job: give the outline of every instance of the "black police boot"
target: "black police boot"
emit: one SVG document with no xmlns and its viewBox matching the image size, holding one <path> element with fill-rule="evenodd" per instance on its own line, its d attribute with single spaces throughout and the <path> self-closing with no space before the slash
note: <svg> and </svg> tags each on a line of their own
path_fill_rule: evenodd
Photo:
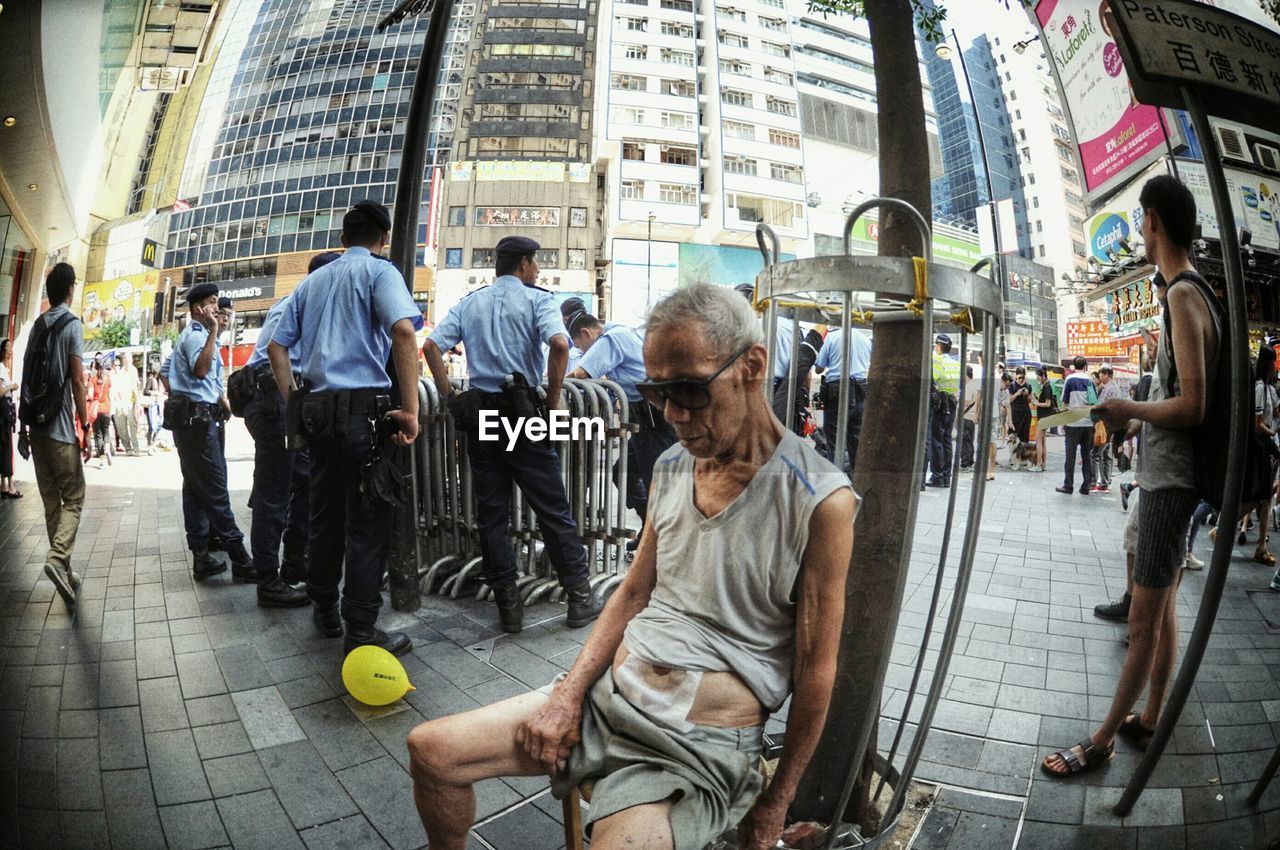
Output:
<svg viewBox="0 0 1280 850">
<path fill-rule="evenodd" d="M 502 631 L 513 634 L 522 632 L 523 604 L 519 589 L 515 583 L 494 587 L 494 597 L 499 613 Z"/>
<path fill-rule="evenodd" d="M 403 655 L 411 650 L 412 644 L 407 635 L 399 632 L 386 633 L 372 625 L 356 625 L 348 623 L 346 629 L 346 637 L 344 641 L 344 654 L 362 646 L 376 646 L 384 649 L 396 656 Z"/>
<path fill-rule="evenodd" d="M 257 599 L 259 607 L 296 607 L 308 604 L 310 600 L 306 591 L 302 589 L 293 587 L 277 577 L 266 581 L 260 581 L 257 588 Z"/>
<path fill-rule="evenodd" d="M 601 612 L 604 606 L 604 602 L 596 598 L 588 581 L 584 580 L 579 584 L 567 590 L 568 609 L 567 625 L 571 628 L 576 628 L 584 626 L 595 620 Z"/>
<path fill-rule="evenodd" d="M 279 572 L 279 576 L 282 581 L 289 585 L 304 583 L 307 577 L 308 562 L 305 554 L 293 554 L 286 552 L 282 559 Z"/>
<path fill-rule="evenodd" d="M 241 541 L 233 541 L 226 544 L 228 554 L 231 562 L 233 583 L 251 583 L 256 584 L 258 580 L 258 575 L 252 559 Z"/>
<path fill-rule="evenodd" d="M 208 551 L 193 551 L 193 574 L 196 581 L 203 581 L 215 575 L 225 572 L 227 568 L 225 563 L 212 557 Z"/>
<path fill-rule="evenodd" d="M 337 604 L 325 610 L 318 607 L 313 607 L 313 620 L 318 630 L 327 637 L 339 637 L 343 635 L 344 630 Z"/>
<path fill-rule="evenodd" d="M 226 551 L 226 547 L 223 541 L 218 537 L 210 533 L 207 540 L 207 549 L 211 552 Z"/>
</svg>

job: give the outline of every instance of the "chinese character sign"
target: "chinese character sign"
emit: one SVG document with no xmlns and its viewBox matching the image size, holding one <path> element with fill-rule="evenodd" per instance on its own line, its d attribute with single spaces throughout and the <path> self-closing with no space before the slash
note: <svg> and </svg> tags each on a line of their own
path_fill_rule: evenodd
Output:
<svg viewBox="0 0 1280 850">
<path fill-rule="evenodd" d="M 1086 193 L 1092 197 L 1126 177 L 1161 153 L 1165 139 L 1157 108 L 1136 102 L 1108 21 L 1102 16 L 1107 4 L 1084 0 L 1040 0 L 1034 11 L 1042 30 L 1046 49 L 1055 65 L 1076 134 Z"/>
<path fill-rule="evenodd" d="M 1140 328 L 1156 326 L 1161 307 L 1155 296 L 1150 277 L 1144 279 L 1127 284 L 1106 296 L 1109 326 L 1112 334 L 1127 335 L 1138 333 Z"/>
<path fill-rule="evenodd" d="M 1076 319 L 1067 321 L 1067 356 L 1108 357 L 1116 353 L 1116 349 L 1108 322 L 1092 319 Z"/>
<path fill-rule="evenodd" d="M 535 208 L 519 207 L 511 208 L 475 207 L 475 225 L 480 226 L 545 227 L 558 227 L 560 223 L 560 208 Z"/>
</svg>

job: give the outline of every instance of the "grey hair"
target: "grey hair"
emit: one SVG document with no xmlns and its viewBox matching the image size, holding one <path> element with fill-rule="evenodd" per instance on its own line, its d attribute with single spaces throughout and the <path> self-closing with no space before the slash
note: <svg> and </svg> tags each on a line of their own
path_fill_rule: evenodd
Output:
<svg viewBox="0 0 1280 850">
<path fill-rule="evenodd" d="M 741 295 L 730 287 L 701 283 L 679 289 L 653 307 L 646 321 L 646 333 L 673 329 L 695 322 L 701 325 L 704 334 L 716 353 L 729 356 L 750 345 L 765 343 L 762 324 L 749 303 Z"/>
</svg>

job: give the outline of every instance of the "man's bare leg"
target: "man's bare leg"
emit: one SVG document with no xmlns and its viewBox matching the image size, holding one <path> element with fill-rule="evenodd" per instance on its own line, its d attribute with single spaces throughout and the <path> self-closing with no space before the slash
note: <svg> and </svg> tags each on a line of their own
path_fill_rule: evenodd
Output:
<svg viewBox="0 0 1280 850">
<path fill-rule="evenodd" d="M 546 774 L 541 764 L 527 755 L 514 739 L 517 727 L 548 700 L 546 694 L 531 692 L 471 711 L 423 723 L 411 731 L 408 738 L 415 802 L 432 850 L 465 850 L 469 831 L 475 820 L 474 782 L 502 776 L 529 776 Z"/>
<path fill-rule="evenodd" d="M 1132 552 L 1126 552 L 1126 592 L 1132 597 L 1134 588 L 1133 579 L 1133 574 L 1135 559 L 1135 554 Z"/>
<path fill-rule="evenodd" d="M 1115 694 L 1108 714 L 1102 726 L 1090 736 L 1094 744 L 1103 750 L 1111 745 L 1119 727 L 1135 705 L 1151 677 L 1157 643 L 1168 613 L 1169 598 L 1176 593 L 1176 584 L 1163 588 L 1151 588 L 1139 585 L 1134 585 L 1129 615 L 1130 642 Z M 1067 766 L 1055 753 L 1045 761 L 1050 770 L 1065 771 Z M 1082 763 L 1084 756 L 1079 747 L 1073 747 Z"/>
<path fill-rule="evenodd" d="M 1141 717 L 1142 724 L 1149 729 L 1154 729 L 1159 719 L 1165 693 L 1176 659 L 1179 637 L 1176 610 L 1177 590 L 1181 575 L 1179 571 L 1166 603 L 1164 617 L 1160 630 L 1151 671 L 1148 693 L 1148 701 Z"/>
<path fill-rule="evenodd" d="M 596 822 L 592 828 L 592 850 L 671 850 L 675 844 L 670 823 L 671 802 L 666 801 L 629 808 Z"/>
</svg>

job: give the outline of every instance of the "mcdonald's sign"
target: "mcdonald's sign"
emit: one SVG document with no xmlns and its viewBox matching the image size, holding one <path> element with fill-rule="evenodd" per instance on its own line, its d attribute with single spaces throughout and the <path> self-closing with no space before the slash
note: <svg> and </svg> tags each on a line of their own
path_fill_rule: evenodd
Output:
<svg viewBox="0 0 1280 850">
<path fill-rule="evenodd" d="M 156 259 L 159 245 L 156 241 L 149 239 L 144 239 L 141 260 L 142 265 L 152 268 L 156 267 Z"/>
</svg>

